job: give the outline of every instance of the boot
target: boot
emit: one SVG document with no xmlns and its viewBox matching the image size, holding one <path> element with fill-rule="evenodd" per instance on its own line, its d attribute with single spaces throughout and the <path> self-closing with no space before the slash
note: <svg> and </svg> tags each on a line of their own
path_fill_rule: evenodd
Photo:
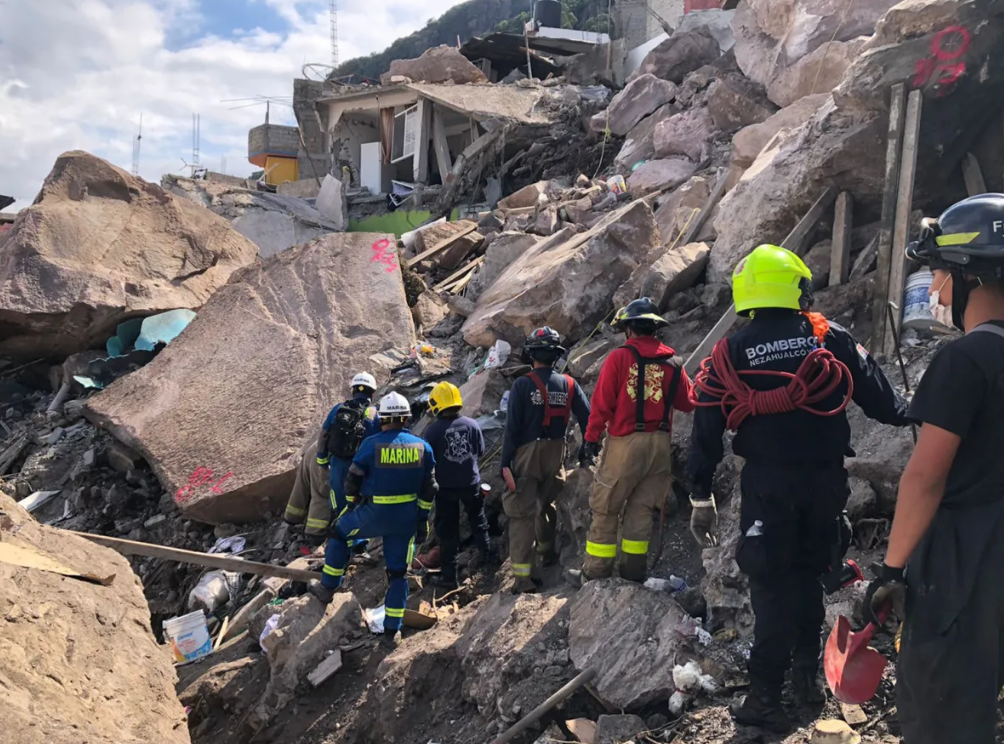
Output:
<svg viewBox="0 0 1004 744">
<path fill-rule="evenodd" d="M 336 591 L 335 589 L 326 587 L 319 581 L 311 581 L 308 586 L 308 591 L 324 605 L 328 605 L 332 600 Z"/>
<path fill-rule="evenodd" d="M 381 647 L 390 650 L 396 649 L 400 644 L 402 640 L 402 635 L 400 630 L 386 629 L 380 637 L 379 642 Z"/>
<path fill-rule="evenodd" d="M 431 586 L 449 591 L 457 589 L 459 585 L 456 579 L 440 573 L 441 574 L 432 574 L 430 577 L 429 582 Z"/>
<path fill-rule="evenodd" d="M 755 682 L 751 682 L 751 690 L 741 704 L 733 704 L 730 708 L 730 712 L 737 725 L 758 727 L 774 733 L 781 734 L 787 733 L 790 729 L 790 721 L 781 704 L 780 689 L 769 689 Z"/>
<path fill-rule="evenodd" d="M 554 564 L 557 560 L 557 552 L 553 546 L 542 551 L 538 552 L 541 567 L 546 568 Z"/>
<path fill-rule="evenodd" d="M 529 577 L 518 577 L 512 589 L 512 594 L 533 593 L 537 593 L 539 589 L 536 583 Z"/>
<path fill-rule="evenodd" d="M 818 705 L 826 702 L 826 695 L 822 680 L 818 677 L 818 664 L 808 666 L 793 666 L 791 672 L 792 692 L 797 705 Z"/>
<path fill-rule="evenodd" d="M 579 569 L 569 569 L 565 571 L 564 577 L 567 583 L 577 589 L 581 588 L 587 580 L 583 571 Z"/>
</svg>

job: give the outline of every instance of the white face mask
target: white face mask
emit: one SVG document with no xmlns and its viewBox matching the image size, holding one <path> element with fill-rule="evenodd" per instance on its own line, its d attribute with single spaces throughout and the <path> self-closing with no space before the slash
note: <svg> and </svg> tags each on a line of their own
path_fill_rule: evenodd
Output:
<svg viewBox="0 0 1004 744">
<path fill-rule="evenodd" d="M 940 324 L 950 328 L 954 327 L 952 307 L 951 304 L 945 305 L 940 305 L 940 291 L 945 285 L 951 277 L 949 276 L 942 283 L 940 287 L 929 295 L 929 310 L 934 320 Z"/>
</svg>

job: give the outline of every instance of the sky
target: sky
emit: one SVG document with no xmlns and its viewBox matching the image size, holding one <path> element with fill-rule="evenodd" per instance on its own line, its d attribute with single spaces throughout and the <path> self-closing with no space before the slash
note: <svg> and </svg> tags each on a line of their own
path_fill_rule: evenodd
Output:
<svg viewBox="0 0 1004 744">
<path fill-rule="evenodd" d="M 247 130 L 264 121 L 265 105 L 246 106 L 256 95 L 291 99 L 293 77 L 300 77 L 303 63 L 331 64 L 329 0 L 0 0 L 0 193 L 16 197 L 15 210 L 30 205 L 59 153 L 82 148 L 130 172 L 134 139 L 143 115 L 139 174 L 156 183 L 164 172 L 183 173 L 192 160 L 192 114 L 201 115 L 200 161 L 203 166 L 244 177 L 256 168 L 247 161 Z M 376 52 L 446 11 L 461 0 L 338 0 L 340 60 Z M 273 103 L 270 121 L 291 124 L 295 121 L 288 105 Z"/>
</svg>

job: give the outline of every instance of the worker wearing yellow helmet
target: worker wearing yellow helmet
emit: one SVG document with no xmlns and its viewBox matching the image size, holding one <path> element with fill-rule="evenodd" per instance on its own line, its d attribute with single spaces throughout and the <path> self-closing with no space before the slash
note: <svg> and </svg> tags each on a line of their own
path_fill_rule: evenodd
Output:
<svg viewBox="0 0 1004 744">
<path fill-rule="evenodd" d="M 712 492 L 713 475 L 723 455 L 724 430 L 734 430 L 733 453 L 745 459 L 740 481 L 742 498 L 736 561 L 749 580 L 752 607 L 755 614 L 754 641 L 749 660 L 750 693 L 731 712 L 738 723 L 784 733 L 790 724 L 780 702 L 784 675 L 791 668 L 793 690 L 799 703 L 818 703 L 825 699 L 818 675 L 824 587 L 840 576 L 851 533 L 844 511 L 849 491 L 843 456 L 852 454 L 846 407 L 852 398 L 870 418 L 892 425 L 906 426 L 906 406 L 868 352 L 843 328 L 812 311 L 812 274 L 798 255 L 775 245 L 761 245 L 740 261 L 732 274 L 735 311 L 751 321 L 717 343 L 710 357 L 702 362 L 694 383 L 697 404 L 687 468 L 693 486 L 691 529 L 702 547 L 716 544 L 716 499 Z"/>
<path fill-rule="evenodd" d="M 460 541 L 460 507 L 465 509 L 478 556 L 478 563 L 484 563 L 492 557 L 478 462 L 485 452 L 483 433 L 476 421 L 461 414 L 463 402 L 459 387 L 444 380 L 434 386 L 429 397 L 429 409 L 437 418 L 422 434 L 432 448 L 437 464 L 436 476 L 439 489 L 437 494 L 434 524 L 441 548 L 441 573 L 432 577 L 431 584 L 446 589 L 458 587 L 458 557 Z"/>
</svg>

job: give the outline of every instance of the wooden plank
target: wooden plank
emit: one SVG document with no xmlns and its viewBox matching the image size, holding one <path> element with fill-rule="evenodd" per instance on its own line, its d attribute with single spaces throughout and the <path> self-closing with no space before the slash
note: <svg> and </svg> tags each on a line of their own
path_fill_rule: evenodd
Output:
<svg viewBox="0 0 1004 744">
<path fill-rule="evenodd" d="M 15 441 L 6 447 L 0 455 L 0 476 L 5 475 L 27 447 L 29 440 L 27 434 L 22 433 Z"/>
<path fill-rule="evenodd" d="M 987 190 L 981 168 L 975 155 L 971 152 L 966 154 L 962 161 L 962 169 L 968 194 L 970 197 L 988 192 Z"/>
<path fill-rule="evenodd" d="M 447 183 L 452 174 L 452 165 L 446 132 L 440 107 L 436 104 L 433 108 L 432 117 L 432 139 L 437 161 L 437 165 L 443 184 Z"/>
<path fill-rule="evenodd" d="M 464 276 L 469 272 L 471 272 L 484 262 L 486 257 L 482 256 L 459 269 L 432 288 L 438 290 L 442 289 Z"/>
<path fill-rule="evenodd" d="M 426 250 L 422 253 L 408 260 L 407 267 L 412 268 L 420 262 L 435 255 L 441 251 L 451 246 L 458 239 L 473 232 L 477 229 L 477 224 L 475 223 L 468 227 L 442 240 L 432 247 Z"/>
<path fill-rule="evenodd" d="M 879 352 L 884 348 L 886 329 L 886 307 L 891 267 L 891 260 L 900 170 L 901 145 L 905 118 L 905 85 L 901 83 L 892 87 L 887 135 L 887 144 L 885 170 L 885 188 L 883 194 L 879 234 L 874 297 L 872 313 L 873 323 L 873 330 L 871 342 L 871 352 Z"/>
<path fill-rule="evenodd" d="M 816 201 L 783 241 L 779 245 L 799 255 L 804 253 L 806 239 L 825 211 L 836 197 L 838 189 L 831 185 Z M 704 358 L 709 355 L 715 344 L 725 337 L 738 316 L 733 303 L 684 363 L 684 369 L 691 376 Z"/>
<path fill-rule="evenodd" d="M 832 240 L 831 263 L 829 281 L 829 287 L 844 284 L 848 281 L 850 266 L 851 233 L 853 218 L 853 200 L 851 194 L 847 192 L 841 192 L 836 201 Z"/>
<path fill-rule="evenodd" d="M 895 307 L 902 307 L 902 299 L 905 275 L 906 258 L 905 251 L 909 235 L 917 161 L 918 145 L 923 99 L 921 90 L 914 90 L 909 95 L 905 120 L 903 141 L 894 226 L 887 299 L 893 303 Z M 882 349 L 888 354 L 894 351 L 902 316 L 901 312 L 894 312 L 892 316 L 893 328 L 886 328 Z"/>
<path fill-rule="evenodd" d="M 417 136 L 413 158 L 413 179 L 415 183 L 428 184 L 428 165 L 429 147 L 431 136 L 432 104 L 431 100 L 420 97 L 417 103 L 418 111 L 419 130 Z"/>
<path fill-rule="evenodd" d="M 329 678 L 342 667 L 342 652 L 337 649 L 317 666 L 313 671 L 308 674 L 308 680 L 312 686 L 316 688 Z"/>
<path fill-rule="evenodd" d="M 214 652 L 220 648 L 226 637 L 230 623 L 230 617 L 229 615 L 225 617 L 213 647 Z"/>
<path fill-rule="evenodd" d="M 702 207 L 700 213 L 688 228 L 679 244 L 685 246 L 692 242 L 694 238 L 698 235 L 710 216 L 715 206 L 725 192 L 726 184 L 728 177 L 728 169 L 719 169 L 718 177 L 715 185 L 707 200 Z"/>
<path fill-rule="evenodd" d="M 218 554 L 210 554 L 105 536 L 66 530 L 70 533 L 116 550 L 125 555 L 139 555 L 227 570 L 239 573 L 249 573 L 304 582 L 321 579 L 321 573 L 261 563 Z"/>
</svg>

